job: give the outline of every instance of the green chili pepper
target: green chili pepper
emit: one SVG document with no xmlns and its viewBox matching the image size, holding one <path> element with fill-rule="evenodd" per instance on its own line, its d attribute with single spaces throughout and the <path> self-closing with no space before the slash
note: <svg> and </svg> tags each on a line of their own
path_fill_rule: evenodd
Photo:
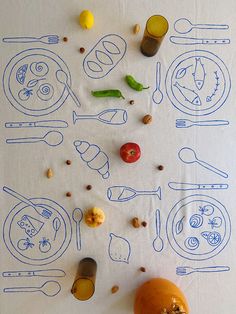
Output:
<svg viewBox="0 0 236 314">
<path fill-rule="evenodd" d="M 131 75 L 126 75 L 125 78 L 126 81 L 129 86 L 133 89 L 137 91 L 142 91 L 143 89 L 147 89 L 150 87 L 143 87 L 143 85 L 135 80 Z"/>
<path fill-rule="evenodd" d="M 97 91 L 91 91 L 91 94 L 96 97 L 112 97 L 121 98 L 125 99 L 122 94 L 120 90 L 99 90 Z"/>
</svg>

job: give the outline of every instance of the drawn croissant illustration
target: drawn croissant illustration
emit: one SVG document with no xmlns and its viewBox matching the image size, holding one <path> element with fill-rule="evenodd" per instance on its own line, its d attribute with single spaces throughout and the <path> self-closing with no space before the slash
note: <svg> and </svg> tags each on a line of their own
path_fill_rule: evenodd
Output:
<svg viewBox="0 0 236 314">
<path fill-rule="evenodd" d="M 84 141 L 78 140 L 74 142 L 74 145 L 76 149 L 79 153 L 83 161 L 85 161 L 90 169 L 96 170 L 102 175 L 103 179 L 107 179 L 110 175 L 109 170 L 109 159 L 107 155 L 96 145 L 95 144 L 91 144 L 86 141 Z"/>
</svg>

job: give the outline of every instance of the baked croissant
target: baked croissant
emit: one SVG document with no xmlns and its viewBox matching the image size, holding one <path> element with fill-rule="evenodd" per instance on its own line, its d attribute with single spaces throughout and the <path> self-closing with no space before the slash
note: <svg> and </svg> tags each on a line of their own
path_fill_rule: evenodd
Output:
<svg viewBox="0 0 236 314">
<path fill-rule="evenodd" d="M 82 160 L 86 162 L 89 168 L 96 170 L 101 174 L 104 179 L 106 179 L 110 176 L 109 169 L 109 159 L 107 155 L 96 145 L 94 144 L 90 144 L 86 141 L 82 141 L 78 140 L 74 142 L 74 145 L 76 149 L 80 154 Z"/>
</svg>

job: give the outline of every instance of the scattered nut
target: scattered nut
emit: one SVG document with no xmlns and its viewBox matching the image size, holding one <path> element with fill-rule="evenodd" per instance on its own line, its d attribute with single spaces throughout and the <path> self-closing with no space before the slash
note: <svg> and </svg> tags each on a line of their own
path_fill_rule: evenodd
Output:
<svg viewBox="0 0 236 314">
<path fill-rule="evenodd" d="M 159 169 L 160 171 L 164 170 L 164 166 L 163 165 L 159 165 L 158 167 L 158 171 Z"/>
<path fill-rule="evenodd" d="M 130 100 L 129 103 L 131 105 L 135 104 L 134 103 L 134 100 Z"/>
<path fill-rule="evenodd" d="M 51 168 L 48 169 L 46 174 L 48 178 L 54 177 L 53 176 L 53 172 Z"/>
<path fill-rule="evenodd" d="M 147 223 L 148 222 L 144 221 L 141 223 L 143 227 L 146 227 L 147 225 Z"/>
<path fill-rule="evenodd" d="M 91 190 L 92 189 L 92 185 L 87 185 L 86 188 L 87 190 Z"/>
<path fill-rule="evenodd" d="M 68 41 L 68 37 L 63 37 L 63 41 L 66 42 Z"/>
<path fill-rule="evenodd" d="M 148 114 L 149 115 L 146 115 L 144 116 L 142 121 L 143 121 L 144 124 L 150 124 L 152 121 L 152 116 Z"/>
<path fill-rule="evenodd" d="M 113 294 L 117 292 L 119 290 L 119 286 L 115 285 L 111 288 L 111 293 Z"/>
<path fill-rule="evenodd" d="M 67 197 L 71 197 L 72 196 L 71 192 L 67 192 L 66 195 Z"/>
<path fill-rule="evenodd" d="M 131 222 L 133 227 L 135 228 L 139 228 L 140 227 L 140 223 L 139 219 L 140 218 L 134 217 Z"/>
<path fill-rule="evenodd" d="M 69 165 L 71 165 L 72 161 L 71 163 L 71 160 L 66 160 L 66 164 Z"/>
<path fill-rule="evenodd" d="M 133 32 L 134 34 L 138 34 L 140 30 L 140 25 L 139 24 L 135 24 L 133 28 Z"/>
<path fill-rule="evenodd" d="M 79 50 L 82 55 L 85 51 L 85 48 L 81 47 Z"/>
<path fill-rule="evenodd" d="M 142 272 L 146 272 L 146 271 L 145 267 L 140 267 L 140 271 Z"/>
</svg>

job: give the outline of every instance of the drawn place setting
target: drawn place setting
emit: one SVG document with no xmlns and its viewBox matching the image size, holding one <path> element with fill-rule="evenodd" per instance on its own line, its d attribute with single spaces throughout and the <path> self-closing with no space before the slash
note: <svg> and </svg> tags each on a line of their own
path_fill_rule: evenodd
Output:
<svg viewBox="0 0 236 314">
<path fill-rule="evenodd" d="M 3 81 L 3 87 L 5 95 L 13 107 L 25 115 L 36 116 L 42 116 L 47 115 L 59 109 L 63 104 L 69 95 L 70 95 L 77 107 L 80 107 L 80 103 L 77 97 L 71 88 L 72 82 L 70 72 L 65 62 L 57 55 L 53 52 L 49 50 L 41 48 L 31 48 L 23 51 L 14 56 L 9 62 L 4 70 Z"/>
<path fill-rule="evenodd" d="M 21 262 L 31 265 L 45 265 L 50 263 L 61 257 L 68 247 L 71 241 L 72 229 L 70 217 L 64 208 L 54 201 L 46 198 L 27 198 L 7 187 L 2 188 L 5 192 L 21 201 L 11 209 L 5 220 L 3 228 L 3 238 L 7 248 L 12 255 Z"/>
<path fill-rule="evenodd" d="M 176 253 L 186 259 L 200 261 L 209 259 L 219 254 L 226 247 L 231 235 L 231 223 L 229 215 L 225 207 L 220 202 L 213 198 L 205 195 L 195 194 L 182 199 L 172 208 L 168 216 L 166 224 L 166 231 L 169 244 Z"/>
</svg>

